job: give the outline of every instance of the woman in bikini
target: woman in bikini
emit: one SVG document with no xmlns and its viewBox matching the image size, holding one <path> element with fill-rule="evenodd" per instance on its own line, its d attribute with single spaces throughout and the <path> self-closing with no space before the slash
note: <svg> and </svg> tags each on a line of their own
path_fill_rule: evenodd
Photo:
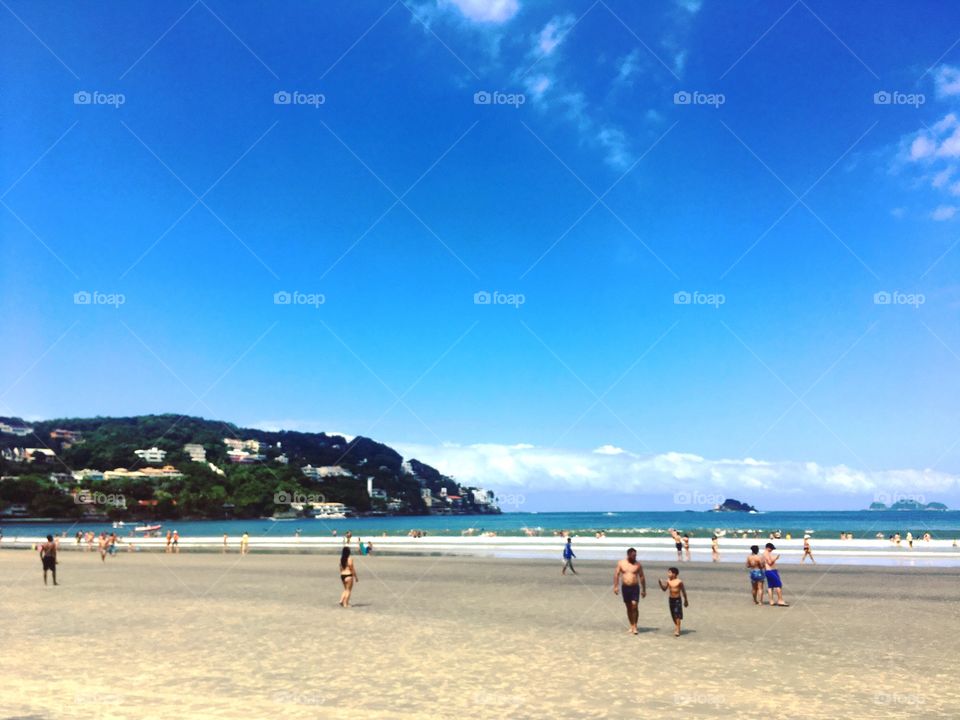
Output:
<svg viewBox="0 0 960 720">
<path fill-rule="evenodd" d="M 358 580 L 355 569 L 353 560 L 350 556 L 350 550 L 349 546 L 345 546 L 342 550 L 339 566 L 340 576 L 344 588 L 338 605 L 345 608 L 350 607 L 350 599 L 353 587 Z"/>
</svg>

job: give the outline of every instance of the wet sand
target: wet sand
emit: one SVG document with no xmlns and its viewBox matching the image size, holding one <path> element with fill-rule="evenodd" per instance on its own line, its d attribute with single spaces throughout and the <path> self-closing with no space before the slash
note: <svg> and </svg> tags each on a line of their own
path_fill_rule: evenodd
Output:
<svg viewBox="0 0 960 720">
<path fill-rule="evenodd" d="M 560 576 L 560 561 L 441 557 L 355 557 L 360 578 L 352 609 L 341 610 L 335 557 L 330 555 L 122 553 L 102 564 L 95 553 L 61 553 L 60 587 L 44 587 L 37 555 L 26 551 L 0 550 L 0 717 L 45 718 L 552 718 L 660 716 L 732 718 L 960 717 L 960 690 L 954 665 L 960 651 L 960 570 L 784 565 L 782 572 L 789 609 L 753 606 L 745 572 L 735 566 L 691 563 L 680 566 L 690 597 L 682 638 L 674 638 L 665 595 L 655 586 L 667 563 L 645 563 L 649 594 L 640 604 L 640 636 L 628 636 L 623 603 L 611 593 L 613 562 L 579 562 L 579 576 Z"/>
</svg>

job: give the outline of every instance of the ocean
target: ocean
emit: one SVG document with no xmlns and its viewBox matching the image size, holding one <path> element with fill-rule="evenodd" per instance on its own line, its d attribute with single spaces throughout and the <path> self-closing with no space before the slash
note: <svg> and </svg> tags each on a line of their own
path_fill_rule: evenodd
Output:
<svg viewBox="0 0 960 720">
<path fill-rule="evenodd" d="M 797 538 L 808 532 L 816 539 L 838 539 L 841 533 L 852 533 L 855 539 L 872 539 L 910 532 L 917 538 L 928 532 L 937 540 L 960 539 L 960 511 L 813 511 L 746 513 L 668 512 L 594 512 L 507 513 L 500 515 L 466 516 L 419 516 L 356 518 L 329 520 L 302 519 L 275 521 L 268 519 L 236 520 L 174 520 L 162 522 L 164 531 L 176 529 L 184 537 L 194 536 L 215 537 L 225 533 L 232 537 L 248 532 L 253 536 L 292 536 L 297 529 L 303 537 L 341 535 L 350 530 L 354 536 L 405 535 L 414 528 L 436 536 L 460 536 L 471 530 L 475 533 L 492 532 L 500 536 L 524 536 L 530 529 L 546 537 L 562 530 L 581 535 L 591 535 L 602 530 L 609 537 L 662 537 L 670 527 L 699 538 L 708 537 L 716 531 L 728 536 L 739 536 L 743 533 L 764 538 L 776 531 Z M 96 521 L 24 522 L 0 520 L 4 537 L 74 534 L 78 531 L 114 531 L 113 523 Z M 128 523 L 117 529 L 119 535 L 127 535 L 137 523 Z"/>
</svg>

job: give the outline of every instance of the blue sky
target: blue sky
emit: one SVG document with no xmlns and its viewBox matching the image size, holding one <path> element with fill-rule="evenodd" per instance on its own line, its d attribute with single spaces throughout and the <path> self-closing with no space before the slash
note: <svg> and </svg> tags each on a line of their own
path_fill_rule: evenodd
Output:
<svg viewBox="0 0 960 720">
<path fill-rule="evenodd" d="M 206 1 L 53 6 L 11 1 L 0 10 L 5 73 L 0 100 L 0 304 L 0 412 L 29 418 L 181 412 L 263 426 L 374 436 L 468 481 L 520 498 L 518 509 L 674 509 L 688 498 L 738 497 L 769 508 L 854 508 L 900 494 L 959 503 L 960 237 L 960 76 L 959 11 L 931 1 L 857 7 L 825 2 L 549 2 L 469 0 L 271 5 Z"/>
</svg>

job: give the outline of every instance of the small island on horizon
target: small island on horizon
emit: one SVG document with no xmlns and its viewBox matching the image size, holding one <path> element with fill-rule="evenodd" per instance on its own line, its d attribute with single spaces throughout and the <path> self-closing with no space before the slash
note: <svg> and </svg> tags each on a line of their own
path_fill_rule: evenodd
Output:
<svg viewBox="0 0 960 720">
<path fill-rule="evenodd" d="M 874 502 L 866 509 L 870 511 L 946 511 L 949 509 L 945 504 L 937 502 L 923 503 L 913 499 L 902 499 L 888 506 L 884 503 L 880 502 Z"/>
<path fill-rule="evenodd" d="M 758 512 L 755 507 L 747 503 L 739 501 L 735 499 L 727 498 L 722 503 L 707 511 L 708 512 L 737 512 L 756 513 Z"/>
</svg>

